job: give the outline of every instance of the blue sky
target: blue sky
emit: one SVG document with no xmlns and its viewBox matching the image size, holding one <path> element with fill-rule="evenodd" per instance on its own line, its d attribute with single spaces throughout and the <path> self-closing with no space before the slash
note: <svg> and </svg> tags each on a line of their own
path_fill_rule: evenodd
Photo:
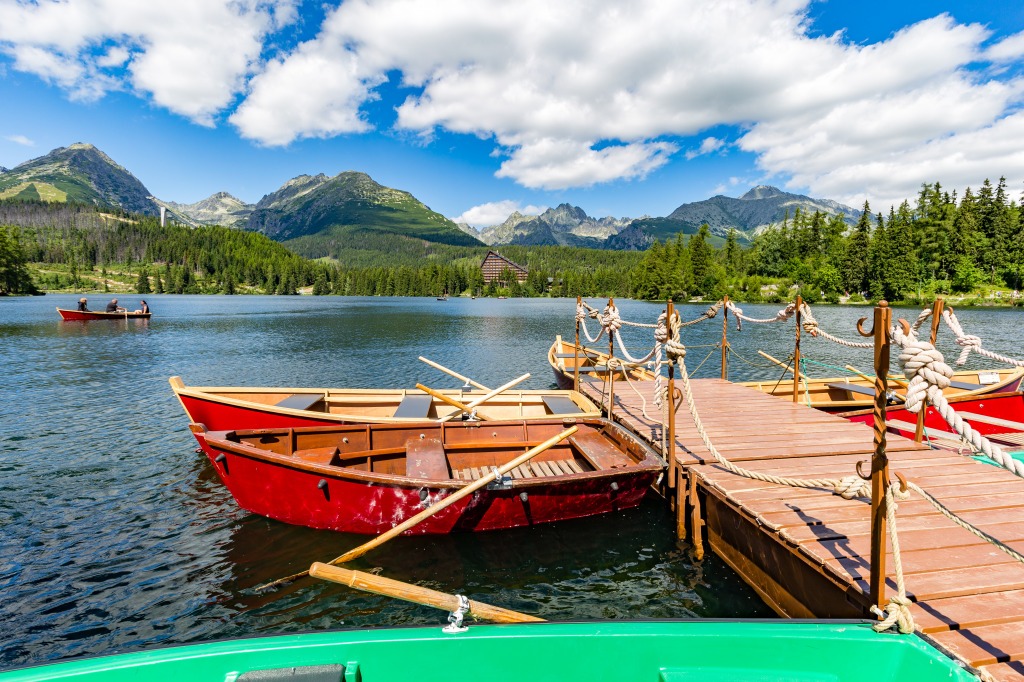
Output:
<svg viewBox="0 0 1024 682">
<path fill-rule="evenodd" d="M 664 216 L 680 204 L 722 194 L 737 196 L 759 183 L 881 210 L 915 194 L 923 181 L 962 189 L 1004 175 L 1015 199 L 1024 191 L 1024 5 L 1016 3 L 932 2 L 679 1 L 471 0 L 347 0 L 341 4 L 285 0 L 0 0 L 0 165 L 9 167 L 75 142 L 91 142 L 135 174 L 159 199 L 191 203 L 223 190 L 252 203 L 296 175 L 360 170 L 387 186 L 407 190 L 439 213 L 480 226 L 502 221 L 513 209 L 531 213 L 567 201 L 598 217 Z"/>
</svg>

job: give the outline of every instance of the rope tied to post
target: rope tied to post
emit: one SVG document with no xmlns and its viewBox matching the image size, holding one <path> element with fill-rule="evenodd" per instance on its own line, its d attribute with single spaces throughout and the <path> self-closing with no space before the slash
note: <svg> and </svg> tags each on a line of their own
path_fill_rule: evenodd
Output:
<svg viewBox="0 0 1024 682">
<path fill-rule="evenodd" d="M 983 454 L 1018 476 L 1024 477 L 1024 463 L 1006 454 L 1000 447 L 978 432 L 952 407 L 944 396 L 943 389 L 949 385 L 949 378 L 953 373 L 951 368 L 945 364 L 941 353 L 930 343 L 904 334 L 899 324 L 891 328 L 890 332 L 892 340 L 903 349 L 899 357 L 905 373 L 909 379 L 906 406 L 909 411 L 916 412 L 922 408 L 924 396 L 931 403 L 951 428 L 971 445 L 974 451 Z"/>
<path fill-rule="evenodd" d="M 910 609 L 912 601 L 907 597 L 900 553 L 896 522 L 897 499 L 904 500 L 909 499 L 909 491 L 902 488 L 900 483 L 894 482 L 887 487 L 885 500 L 888 533 L 892 547 L 895 578 L 897 585 L 897 593 L 891 597 L 884 610 L 874 605 L 869 610 L 881 619 L 871 627 L 878 633 L 889 629 L 895 625 L 898 631 L 903 634 L 913 633 L 915 626 Z"/>
<path fill-rule="evenodd" d="M 874 348 L 873 342 L 853 342 L 835 336 L 822 329 L 813 314 L 809 306 L 804 302 L 800 308 L 801 318 L 802 316 L 801 325 L 804 331 L 816 337 L 819 336 L 838 344 L 853 348 Z"/>
</svg>

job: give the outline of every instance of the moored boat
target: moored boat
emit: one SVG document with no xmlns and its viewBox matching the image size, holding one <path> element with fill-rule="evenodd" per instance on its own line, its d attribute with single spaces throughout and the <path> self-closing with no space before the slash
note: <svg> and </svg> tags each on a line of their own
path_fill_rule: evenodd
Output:
<svg viewBox="0 0 1024 682">
<path fill-rule="evenodd" d="M 986 437 L 1006 451 L 1017 450 L 1024 447 L 1024 392 L 1014 391 L 981 396 L 961 396 L 950 398 L 948 402 L 951 408 L 978 433 Z M 953 430 L 934 406 L 928 405 L 925 409 L 922 437 L 923 441 L 939 448 L 970 451 L 970 447 Z M 897 405 L 886 409 L 886 419 L 887 431 L 913 439 L 916 435 L 918 415 Z M 852 421 L 872 425 L 874 419 L 873 408 L 848 412 L 841 415 Z"/>
<path fill-rule="evenodd" d="M 609 354 L 591 348 L 577 347 L 574 343 L 565 341 L 558 334 L 548 353 L 548 361 L 559 387 L 568 390 L 574 388 L 574 373 L 578 371 L 581 382 L 605 381 L 609 375 L 608 364 Z M 616 382 L 625 380 L 627 376 L 632 381 L 653 381 L 656 377 L 655 373 L 642 364 L 614 370 L 614 378 Z"/>
<path fill-rule="evenodd" d="M 663 465 L 655 453 L 626 429 L 602 419 L 565 420 L 383 424 L 220 431 L 208 431 L 201 423 L 190 426 L 197 440 L 236 502 L 248 511 L 292 524 L 354 533 L 379 534 L 418 514 L 431 504 L 466 487 L 562 431 L 568 422 L 579 431 L 513 470 L 500 481 L 452 504 L 408 531 L 417 534 L 494 530 L 593 515 L 637 506 Z"/>
<path fill-rule="evenodd" d="M 824 411 L 836 413 L 871 408 L 874 401 L 874 378 L 862 376 L 850 376 L 839 378 L 801 378 L 798 389 L 799 402 Z M 983 397 L 990 394 L 1010 392 L 1019 390 L 1024 370 L 1019 368 L 958 371 L 953 374 L 950 385 L 944 392 L 947 399 Z M 742 385 L 792 401 L 793 383 L 791 375 L 779 380 L 738 382 Z M 890 390 L 889 403 L 897 405 L 904 401 L 905 391 L 900 384 L 905 382 L 904 375 L 891 375 L 888 385 Z"/>
<path fill-rule="evenodd" d="M 246 387 L 203 387 L 187 386 L 175 375 L 168 380 L 191 422 L 203 423 L 210 431 L 240 428 L 264 428 L 362 423 L 413 423 L 443 418 L 451 414 L 462 415 L 460 410 L 418 389 L 361 389 Z M 510 389 L 489 399 L 478 406 L 479 413 L 494 419 L 543 419 L 600 417 L 600 409 L 581 393 L 571 391 Z M 482 390 L 454 390 L 437 391 L 462 402 L 469 403 L 487 394 Z"/>
<path fill-rule="evenodd" d="M 84 311 L 56 308 L 63 320 L 116 320 L 135 319 L 149 319 L 152 313 L 121 312 L 117 313 L 112 312 L 88 311 Z"/>
<path fill-rule="evenodd" d="M 473 625 L 465 632 L 446 632 L 440 627 L 378 628 L 253 637 L 158 648 L 106 656 L 81 658 L 0 673 L 0 682 L 34 682 L 65 680 L 84 682 L 144 680 L 151 682 L 187 680 L 194 682 L 293 682 L 300 680 L 323 682 L 390 682 L 414 678 L 426 682 L 451 680 L 454 675 L 498 682 L 527 679 L 537 682 L 614 679 L 629 682 L 700 680 L 727 682 L 742 680 L 834 680 L 838 682 L 866 679 L 864 666 L 870 663 L 870 679 L 878 682 L 912 680 L 917 682 L 977 680 L 974 676 L 918 635 L 875 634 L 868 624 L 856 622 L 712 621 L 679 620 Z"/>
</svg>

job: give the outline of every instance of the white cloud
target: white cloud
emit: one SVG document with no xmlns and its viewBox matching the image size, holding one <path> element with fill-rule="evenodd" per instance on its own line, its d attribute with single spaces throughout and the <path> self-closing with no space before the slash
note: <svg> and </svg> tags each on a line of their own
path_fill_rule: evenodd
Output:
<svg viewBox="0 0 1024 682">
<path fill-rule="evenodd" d="M 713 137 L 707 137 L 702 142 L 700 146 L 697 150 L 688 150 L 685 155 L 687 160 L 691 160 L 699 156 L 711 153 L 722 149 L 725 144 L 723 140 Z"/>
<path fill-rule="evenodd" d="M 32 3 L 0 0 L 0 49 L 13 59 L 14 68 L 37 74 L 79 98 L 95 98 L 114 88 L 134 88 L 162 106 L 209 126 L 242 95 L 229 120 L 244 137 L 269 145 L 286 145 L 296 139 L 364 133 L 374 125 L 363 109 L 387 78 L 397 78 L 413 92 L 397 108 L 396 127 L 429 143 L 439 129 L 491 139 L 502 162 L 496 174 L 530 188 L 559 189 L 641 178 L 670 162 L 739 149 L 754 154 L 764 175 L 794 188 L 855 203 L 865 195 L 878 204 L 913 195 L 922 181 L 979 183 L 979 176 L 1006 174 L 1011 186 L 1024 182 L 1024 138 L 1004 136 L 1016 127 L 1024 86 L 1017 75 L 1024 52 L 1024 32 L 993 41 L 991 32 L 979 24 L 959 24 L 946 13 L 907 27 L 883 41 L 856 45 L 842 34 L 811 36 L 807 16 L 810 0 L 637 0 L 626 5 L 615 0 L 447 0 L 442 6 L 422 0 L 347 0 L 329 11 L 316 36 L 283 55 L 262 55 L 275 31 L 295 18 L 296 0 L 41 0 Z M 702 140 L 698 148 L 677 153 L 693 137 Z"/>
<path fill-rule="evenodd" d="M 459 216 L 450 219 L 457 223 L 465 223 L 475 227 L 489 226 L 503 223 L 512 213 L 517 212 L 524 215 L 538 215 L 547 210 L 546 206 L 536 206 L 530 205 L 522 206 L 521 202 L 509 200 L 490 202 L 470 208 Z"/>
<path fill-rule="evenodd" d="M 440 129 L 492 139 L 505 159 L 496 174 L 532 188 L 559 189 L 643 176 L 668 162 L 678 149 L 677 139 L 697 135 L 716 126 L 736 126 L 739 148 L 756 153 L 761 169 L 794 185 L 849 196 L 868 191 L 869 180 L 856 178 L 874 163 L 883 163 L 894 174 L 885 197 L 916 191 L 922 173 L 940 175 L 928 153 L 975 135 L 997 123 L 1021 102 L 1022 88 L 1012 77 L 1000 80 L 996 70 L 976 67 L 1015 60 L 1024 52 L 1024 33 L 986 47 L 990 34 L 983 26 L 959 24 L 944 14 L 905 28 L 883 42 L 853 45 L 840 34 L 812 38 L 807 31 L 807 0 L 688 2 L 645 0 L 625 6 L 615 1 L 450 0 L 441 13 L 434 4 L 415 0 L 347 0 L 327 17 L 318 36 L 253 80 L 252 93 L 232 120 L 244 134 L 269 144 L 285 144 L 292 139 L 365 130 L 367 123 L 358 112 L 385 74 L 400 72 L 404 85 L 419 89 L 397 108 L 397 126 L 427 138 Z M 685 153 L 689 159 L 725 149 L 724 140 L 706 136 L 698 149 Z M 1005 155 L 986 159 L 989 166 L 1007 161 Z"/>
<path fill-rule="evenodd" d="M 35 146 L 35 142 L 25 136 L 21 135 L 11 135 L 4 138 L 11 142 L 21 145 L 30 147 Z"/>
<path fill-rule="evenodd" d="M 13 57 L 15 69 L 32 73 L 67 90 L 74 99 L 97 99 L 110 90 L 132 88 L 149 96 L 158 105 L 205 125 L 212 125 L 214 115 L 229 104 L 245 85 L 247 76 L 256 69 L 266 34 L 295 17 L 293 0 L 95 0 L 41 0 L 36 3 L 0 2 L 0 50 Z"/>
</svg>

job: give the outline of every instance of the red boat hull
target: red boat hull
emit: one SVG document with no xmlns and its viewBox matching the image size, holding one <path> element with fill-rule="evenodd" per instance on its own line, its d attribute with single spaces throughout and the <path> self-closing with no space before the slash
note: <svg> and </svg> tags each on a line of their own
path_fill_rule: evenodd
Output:
<svg viewBox="0 0 1024 682">
<path fill-rule="evenodd" d="M 241 507 L 251 512 L 291 524 L 336 531 L 375 535 L 385 532 L 425 509 L 420 492 L 424 491 L 429 505 L 454 490 L 414 485 L 380 485 L 300 470 L 274 464 L 215 448 L 206 441 L 203 433 L 194 433 L 221 480 Z M 615 476 L 565 482 L 554 482 L 510 489 L 481 490 L 441 511 L 409 530 L 404 534 L 438 534 L 497 530 L 583 517 L 631 508 L 638 505 L 657 474 L 651 470 Z"/>
<path fill-rule="evenodd" d="M 182 394 L 177 394 L 187 414 L 193 423 L 202 423 L 208 430 L 215 431 L 237 429 L 283 428 L 307 426 L 329 426 L 348 423 L 337 419 L 328 419 L 276 413 L 272 411 L 263 411 L 253 407 L 238 406 L 205 400 Z"/>
<path fill-rule="evenodd" d="M 111 313 L 91 311 L 85 312 L 58 308 L 57 310 L 61 316 L 63 320 L 72 321 L 95 320 L 116 320 L 135 319 L 149 319 L 152 313 Z"/>
<path fill-rule="evenodd" d="M 950 404 L 957 412 L 965 412 L 1018 422 L 1024 422 L 1024 392 L 1003 392 L 960 400 L 951 400 Z M 925 427 L 953 434 L 952 430 L 940 413 L 930 404 L 926 409 Z M 899 407 L 891 407 L 886 410 L 887 420 L 901 421 L 917 425 L 917 415 Z M 1009 429 L 1004 426 L 975 421 L 970 421 L 972 428 L 983 435 L 1006 433 Z M 873 425 L 873 415 L 871 410 L 859 410 L 852 413 L 839 413 L 852 421 Z M 911 438 L 915 437 L 914 431 L 889 425 L 888 430 Z"/>
</svg>

